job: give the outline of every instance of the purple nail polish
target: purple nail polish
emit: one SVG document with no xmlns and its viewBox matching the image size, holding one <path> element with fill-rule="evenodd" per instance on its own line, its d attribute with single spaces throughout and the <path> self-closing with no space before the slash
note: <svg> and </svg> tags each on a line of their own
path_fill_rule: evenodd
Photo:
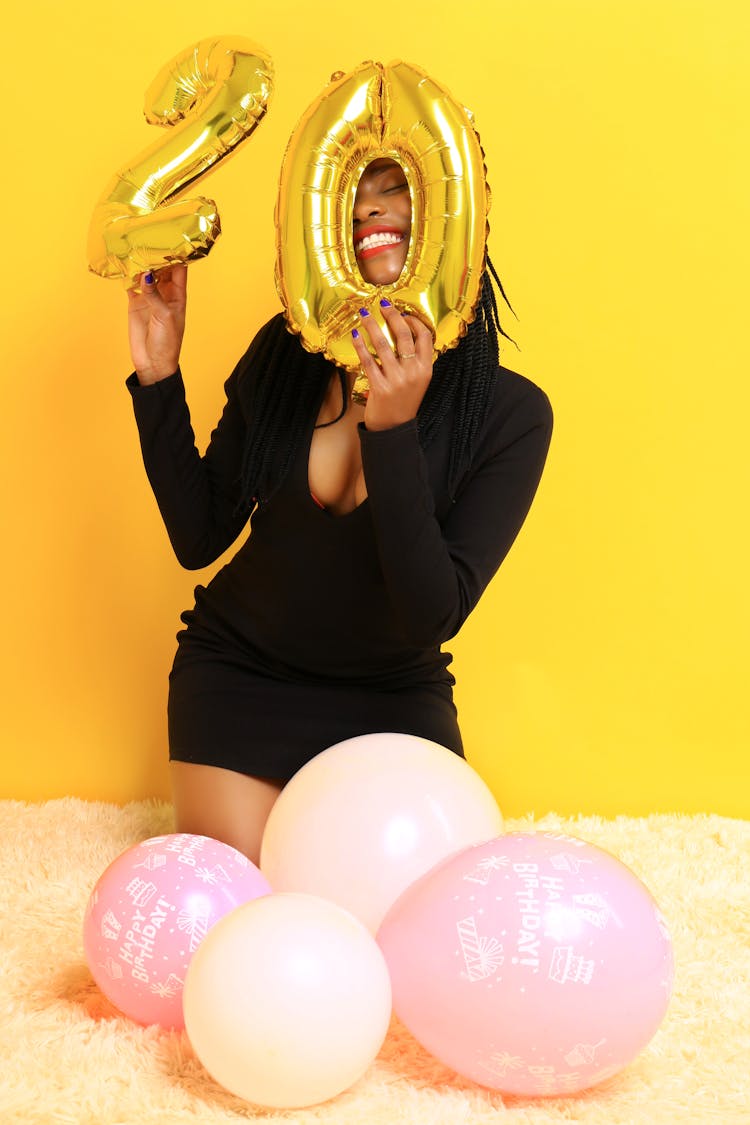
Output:
<svg viewBox="0 0 750 1125">
<path fill-rule="evenodd" d="M 149 285 L 153 284 L 154 280 L 154 276 L 152 272 L 147 272 L 144 277 L 144 282 Z"/>
<path fill-rule="evenodd" d="M 365 308 L 360 308 L 359 311 L 360 316 L 365 317 L 369 316 L 369 311 Z"/>
<path fill-rule="evenodd" d="M 359 339 L 359 333 L 357 329 L 353 329 L 351 334 L 354 339 Z"/>
<path fill-rule="evenodd" d="M 380 305 L 383 307 L 392 307 L 391 302 L 386 298 L 382 298 L 380 301 Z"/>
</svg>

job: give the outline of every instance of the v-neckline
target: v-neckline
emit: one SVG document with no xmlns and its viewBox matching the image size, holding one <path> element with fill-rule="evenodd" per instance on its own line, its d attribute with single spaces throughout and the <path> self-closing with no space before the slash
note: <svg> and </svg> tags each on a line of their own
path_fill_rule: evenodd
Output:
<svg viewBox="0 0 750 1125">
<path fill-rule="evenodd" d="M 324 427 L 318 426 L 317 421 L 329 384 L 325 382 L 315 405 L 311 422 L 308 426 L 304 446 L 304 456 L 300 458 L 300 462 L 304 469 L 304 481 L 305 501 L 308 507 L 319 516 L 333 521 L 340 520 L 346 520 L 355 515 L 367 506 L 369 497 L 366 495 L 361 502 L 348 511 L 339 513 L 333 511 L 315 497 L 310 486 L 309 467 L 313 440 L 316 430 Z M 339 417 L 338 422 L 344 417 L 346 410 Z"/>
</svg>

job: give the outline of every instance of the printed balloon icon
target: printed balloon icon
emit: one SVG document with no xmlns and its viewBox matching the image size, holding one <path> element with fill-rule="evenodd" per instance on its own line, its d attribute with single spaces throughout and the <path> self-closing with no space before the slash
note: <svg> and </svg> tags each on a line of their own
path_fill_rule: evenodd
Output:
<svg viewBox="0 0 750 1125">
<path fill-rule="evenodd" d="M 391 971 L 395 1013 L 427 1050 L 458 1073 L 483 1085 L 510 1093 L 531 1096 L 573 1093 L 605 1080 L 631 1062 L 655 1034 L 667 1010 L 673 981 L 673 952 L 665 923 L 649 891 L 633 872 L 611 854 L 578 838 L 538 833 L 510 834 L 466 850 L 446 860 L 409 887 L 387 914 L 377 936 Z"/>
<path fill-rule="evenodd" d="M 183 1028 L 182 996 L 185 977 L 192 956 L 212 926 L 228 912 L 272 890 L 264 876 L 244 855 L 228 845 L 207 837 L 185 834 L 176 834 L 150 838 L 123 852 L 101 875 L 90 896 L 84 918 L 84 948 L 90 970 L 101 991 L 124 1014 L 142 1024 L 159 1024 L 166 1028 Z"/>
</svg>

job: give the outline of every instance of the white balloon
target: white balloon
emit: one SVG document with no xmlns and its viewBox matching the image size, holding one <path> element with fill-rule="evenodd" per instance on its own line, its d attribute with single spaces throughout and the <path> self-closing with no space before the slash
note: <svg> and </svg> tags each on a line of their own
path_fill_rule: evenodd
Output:
<svg viewBox="0 0 750 1125">
<path fill-rule="evenodd" d="M 374 935 L 389 908 L 409 885 L 451 854 L 501 835 L 503 828 L 502 814 L 490 789 L 468 763 L 450 750 L 427 740 L 404 734 L 382 733 L 358 737 L 332 746 L 305 765 L 285 787 L 272 810 L 263 837 L 260 868 L 275 891 L 305 892 L 332 900 L 355 914 Z"/>
<path fill-rule="evenodd" d="M 236 1095 L 256 1104 L 277 1108 L 299 1108 L 324 1102 L 352 1086 L 371 1064 L 386 1037 L 391 1015 L 391 987 L 386 962 L 373 937 L 356 918 L 331 902 L 309 895 L 273 894 L 241 906 L 216 923 L 194 954 L 186 978 L 183 993 L 185 1028 L 196 1055 L 216 1081 Z"/>
</svg>

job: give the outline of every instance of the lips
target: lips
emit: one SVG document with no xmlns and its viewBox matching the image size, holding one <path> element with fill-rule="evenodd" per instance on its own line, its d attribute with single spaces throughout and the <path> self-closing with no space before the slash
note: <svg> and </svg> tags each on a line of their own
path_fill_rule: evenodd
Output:
<svg viewBox="0 0 750 1125">
<path fill-rule="evenodd" d="M 405 239 L 404 233 L 393 227 L 380 225 L 370 227 L 364 231 L 359 231 L 354 238 L 354 246 L 355 254 L 359 259 L 366 260 L 403 243 Z"/>
</svg>

